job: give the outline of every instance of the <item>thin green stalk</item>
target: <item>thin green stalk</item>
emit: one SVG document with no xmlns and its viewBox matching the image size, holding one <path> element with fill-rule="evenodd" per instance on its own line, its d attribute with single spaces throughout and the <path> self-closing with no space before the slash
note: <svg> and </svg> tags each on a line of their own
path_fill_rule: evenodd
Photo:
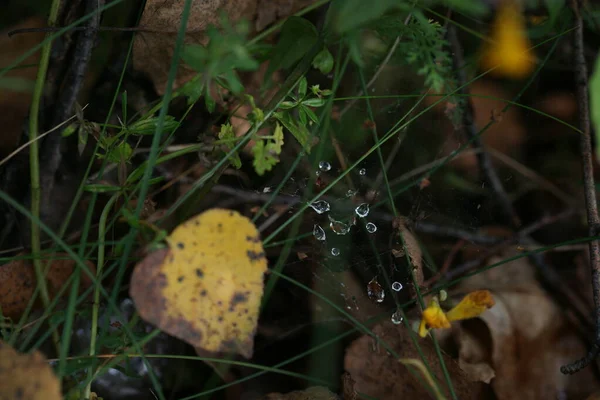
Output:
<svg viewBox="0 0 600 400">
<path fill-rule="evenodd" d="M 98 329 L 98 323 L 100 296 L 101 278 L 104 264 L 105 248 L 106 224 L 110 210 L 120 195 L 120 193 L 115 193 L 108 201 L 104 208 L 99 221 L 99 234 L 98 238 L 99 242 L 98 247 L 97 272 L 97 279 L 94 294 L 94 299 L 92 309 L 92 321 L 90 337 L 90 344 L 89 355 L 94 357 L 96 349 L 96 340 Z M 92 378 L 94 374 L 94 366 L 91 366 L 88 372 L 88 383 L 85 388 L 84 397 L 86 398 L 90 398 Z"/>
<path fill-rule="evenodd" d="M 50 302 L 47 284 L 40 257 L 41 247 L 41 241 L 39 224 L 40 218 L 40 203 L 41 197 L 39 167 L 39 142 L 36 140 L 39 133 L 39 112 L 41 101 L 43 95 L 52 44 L 52 40 L 46 40 L 42 49 L 38 71 L 35 84 L 34 93 L 30 110 L 29 125 L 29 133 L 31 142 L 30 151 L 30 175 L 31 197 L 31 242 L 33 257 L 33 263 L 38 286 L 44 307 L 48 307 Z M 60 0 L 53 0 L 48 19 L 48 25 L 51 27 L 56 25 L 60 4 Z M 59 340 L 57 332 L 53 336 L 56 346 L 58 346 Z"/>
</svg>

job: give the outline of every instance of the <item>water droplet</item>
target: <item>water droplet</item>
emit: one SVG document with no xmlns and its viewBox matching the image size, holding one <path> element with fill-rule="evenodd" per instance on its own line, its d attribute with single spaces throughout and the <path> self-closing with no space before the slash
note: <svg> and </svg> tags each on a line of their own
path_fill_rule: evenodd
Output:
<svg viewBox="0 0 600 400">
<path fill-rule="evenodd" d="M 335 234 L 340 235 L 345 235 L 349 232 L 351 227 L 350 225 L 340 221 L 337 221 L 329 217 L 330 223 L 330 227 Z"/>
<path fill-rule="evenodd" d="M 366 224 L 366 229 L 369 233 L 373 233 L 377 231 L 377 227 L 374 223 L 370 222 Z"/>
<path fill-rule="evenodd" d="M 363 203 L 356 207 L 355 212 L 358 217 L 362 218 L 366 217 L 369 213 L 370 209 L 369 208 L 369 204 L 367 203 Z"/>
<path fill-rule="evenodd" d="M 358 190 L 351 190 L 349 189 L 346 194 L 346 197 L 352 197 L 357 194 Z"/>
<path fill-rule="evenodd" d="M 340 250 L 339 249 L 334 247 L 334 248 L 331 249 L 331 254 L 334 256 L 338 256 L 340 254 Z"/>
<path fill-rule="evenodd" d="M 383 302 L 383 301 L 385 297 L 385 292 L 383 288 L 378 282 L 375 276 L 368 284 L 367 287 L 367 294 L 370 299 L 379 303 Z"/>
<path fill-rule="evenodd" d="M 315 170 L 315 174 L 318 178 L 320 176 L 321 172 L 322 171 L 318 170 L 316 172 Z"/>
<path fill-rule="evenodd" d="M 330 206 L 328 202 L 323 200 L 319 200 L 310 204 L 310 207 L 319 214 L 322 214 L 329 211 L 330 210 Z"/>
<path fill-rule="evenodd" d="M 364 176 L 366 175 L 366 170 L 367 169 L 363 168 L 359 170 L 359 175 Z"/>
<path fill-rule="evenodd" d="M 322 227 L 317 224 L 315 224 L 313 230 L 313 235 L 316 239 L 320 241 L 324 241 L 326 239 L 326 235 L 325 232 Z"/>
<path fill-rule="evenodd" d="M 393 282 L 391 287 L 392 287 L 393 290 L 397 292 L 401 290 L 402 290 L 403 286 L 401 283 L 396 281 L 397 282 Z"/>
<path fill-rule="evenodd" d="M 320 161 L 318 165 L 320 170 L 325 172 L 331 170 L 331 166 L 329 162 L 325 161 Z"/>
<path fill-rule="evenodd" d="M 396 325 L 400 324 L 404 321 L 403 320 L 402 314 L 400 309 L 398 309 L 392 314 L 391 319 L 392 323 Z"/>
</svg>

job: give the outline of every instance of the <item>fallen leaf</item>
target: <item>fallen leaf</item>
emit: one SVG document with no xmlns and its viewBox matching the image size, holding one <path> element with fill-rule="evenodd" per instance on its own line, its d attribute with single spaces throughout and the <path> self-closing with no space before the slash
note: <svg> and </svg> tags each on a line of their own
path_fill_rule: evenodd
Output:
<svg viewBox="0 0 600 400">
<path fill-rule="evenodd" d="M 280 393 L 271 393 L 265 396 L 263 400 L 339 400 L 338 396 L 327 389 L 323 387 L 315 386 L 302 391 L 296 391 L 284 394 Z"/>
<path fill-rule="evenodd" d="M 476 319 L 453 325 L 452 346 L 458 347 L 460 364 L 471 374 L 478 375 L 481 380 L 490 380 L 497 399 L 533 399 L 556 398 L 557 393 L 564 393 L 567 398 L 583 398 L 599 388 L 600 384 L 595 378 L 591 368 L 584 369 L 573 376 L 563 375 L 560 371 L 561 366 L 572 361 L 580 354 L 585 354 L 587 350 L 576 331 L 566 318 L 564 312 L 541 287 L 536 278 L 536 271 L 526 258 L 521 258 L 473 276 L 461 282 L 456 291 L 463 293 L 478 288 L 486 287 L 492 293 L 496 303 L 493 307 Z M 493 264 L 518 254 L 513 248 L 500 256 L 491 258 L 488 263 Z"/>
<path fill-rule="evenodd" d="M 384 347 L 377 344 L 371 336 L 365 335 L 355 341 L 347 348 L 344 363 L 345 370 L 350 373 L 355 382 L 355 389 L 360 393 L 380 400 L 395 399 L 424 399 L 431 398 L 431 394 L 425 386 L 423 378 L 417 371 L 414 375 L 408 371 L 406 366 L 390 355 Z M 384 341 L 398 354 L 401 359 L 421 359 L 408 330 L 400 325 L 394 325 L 391 321 L 386 321 L 374 327 L 373 332 L 380 340 Z M 486 385 L 482 383 L 471 381 L 454 360 L 443 353 L 444 361 L 458 399 L 485 399 Z M 445 395 L 449 397 L 442 370 L 435 349 L 429 340 L 422 340 L 418 342 L 425 358 L 423 362 L 429 365 L 436 381 Z"/>
<path fill-rule="evenodd" d="M 211 209 L 190 219 L 176 228 L 167 239 L 169 250 L 164 249 L 150 254 L 136 266 L 132 276 L 130 293 L 142 318 L 171 335 L 185 341 L 195 347 L 211 352 L 235 352 L 249 359 L 253 352 L 253 339 L 256 329 L 260 303 L 263 292 L 263 276 L 267 269 L 267 262 L 258 230 L 250 220 L 235 211 L 222 209 Z"/>
<path fill-rule="evenodd" d="M 19 259 L 4 265 L 0 266 L 0 306 L 5 317 L 9 317 L 15 321 L 19 319 L 24 312 L 34 292 L 37 285 L 37 281 L 34 270 L 33 265 L 29 260 Z M 67 258 L 67 254 L 58 253 L 53 256 L 58 259 L 50 260 L 50 265 L 46 276 L 48 291 L 51 298 L 57 295 L 64 284 L 73 272 L 76 265 L 75 261 Z M 81 293 L 93 284 L 87 274 L 81 270 L 79 292 Z M 34 305 L 32 310 L 38 310 L 43 308 L 38 295 L 38 300 Z M 90 262 L 86 260 L 86 264 L 91 272 L 95 274 L 96 270 L 94 265 Z M 42 259 L 42 265 L 45 268 L 49 260 Z M 68 296 L 68 289 L 62 296 Z"/>
<path fill-rule="evenodd" d="M 354 400 L 358 399 L 358 394 L 355 388 L 355 382 L 352 378 L 351 374 L 345 371 L 342 376 L 343 398 L 343 400 Z"/>
<path fill-rule="evenodd" d="M 392 222 L 394 229 L 398 232 L 399 238 L 398 242 L 405 248 L 411 261 L 413 269 L 414 282 L 419 286 L 423 286 L 424 278 L 422 264 L 422 252 L 418 242 L 412 232 L 408 228 L 406 219 L 403 217 L 397 217 Z"/>
<path fill-rule="evenodd" d="M 16 399 L 29 400 L 58 400 L 62 399 L 60 380 L 56 377 L 44 356 L 38 350 L 28 354 L 23 354 L 19 353 L 2 340 L 0 340 L 0 400 L 12 400 Z"/>
<path fill-rule="evenodd" d="M 153 83 L 158 94 L 163 95 L 166 89 L 167 78 L 173 54 L 177 31 L 180 26 L 184 0 L 147 0 L 139 25 L 140 30 L 147 29 L 153 32 L 144 32 L 136 35 L 133 46 L 133 58 L 134 68 L 148 76 Z M 187 25 L 185 43 L 206 45 L 208 40 L 204 30 L 210 25 L 220 26 L 221 14 L 225 15 L 229 22 L 233 23 L 243 20 L 254 22 L 252 31 L 256 32 L 280 18 L 286 17 L 315 1 L 313 0 L 195 0 L 192 4 Z M 178 69 L 178 73 L 174 83 L 174 89 L 179 87 L 196 75 L 195 71 L 181 63 Z"/>
</svg>

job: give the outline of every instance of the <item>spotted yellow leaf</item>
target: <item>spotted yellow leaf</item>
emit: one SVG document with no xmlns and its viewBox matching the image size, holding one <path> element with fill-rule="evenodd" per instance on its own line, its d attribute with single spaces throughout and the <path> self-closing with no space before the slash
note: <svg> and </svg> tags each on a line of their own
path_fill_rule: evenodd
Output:
<svg viewBox="0 0 600 400">
<path fill-rule="evenodd" d="M 179 225 L 167 239 L 169 249 L 152 253 L 136 266 L 131 281 L 131 295 L 142 318 L 171 335 L 180 338 L 195 347 L 211 352 L 234 352 L 250 359 L 253 352 L 253 340 L 256 329 L 260 304 L 263 292 L 263 276 L 267 269 L 267 262 L 259 233 L 252 221 L 235 211 L 220 209 L 211 209 Z"/>
</svg>

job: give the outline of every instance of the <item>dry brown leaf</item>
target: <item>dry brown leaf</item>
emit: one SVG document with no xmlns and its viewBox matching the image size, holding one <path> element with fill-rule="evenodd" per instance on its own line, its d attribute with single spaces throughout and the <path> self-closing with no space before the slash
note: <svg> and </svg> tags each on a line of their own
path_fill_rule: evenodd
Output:
<svg viewBox="0 0 600 400">
<path fill-rule="evenodd" d="M 37 281 L 35 275 L 33 264 L 28 260 L 16 260 L 7 264 L 0 266 L 0 306 L 4 315 L 14 320 L 18 320 L 25 310 L 35 290 Z M 75 261 L 71 259 L 64 259 L 69 255 L 58 253 L 53 256 L 61 259 L 55 259 L 51 261 L 48 272 L 46 276 L 49 294 L 52 298 L 57 294 L 73 272 L 76 265 Z M 79 292 L 81 293 L 90 286 L 92 282 L 87 274 L 83 271 L 81 271 Z M 86 264 L 91 272 L 95 274 L 95 266 L 87 260 Z M 38 302 L 34 305 L 33 310 L 41 309 L 41 305 L 38 298 Z M 43 267 L 46 268 L 47 260 L 42 260 Z M 68 289 L 63 295 L 68 295 Z"/>
<path fill-rule="evenodd" d="M 51 368 L 42 354 L 37 351 L 27 354 L 21 354 L 0 339 L 0 400 L 12 400 L 16 399 L 27 400 L 58 400 L 62 399 L 60 380 L 54 374 Z"/>
<path fill-rule="evenodd" d="M 408 371 L 406 367 L 388 353 L 383 346 L 378 346 L 373 338 L 365 335 L 353 342 L 347 349 L 344 364 L 345 370 L 350 373 L 355 382 L 355 389 L 359 392 L 380 400 L 395 399 L 426 399 L 431 397 L 422 380 Z M 372 329 L 378 338 L 384 341 L 399 354 L 400 358 L 420 359 L 419 354 L 412 341 L 409 332 L 402 326 L 387 321 Z M 452 380 L 453 386 L 458 398 L 463 400 L 484 398 L 486 384 L 471 381 L 468 377 L 450 357 L 444 356 L 444 361 Z M 431 368 L 443 392 L 448 394 L 440 364 L 433 346 L 429 340 L 418 340 L 425 357 L 425 361 Z"/>
<path fill-rule="evenodd" d="M 398 240 L 405 248 L 411 260 L 416 285 L 423 286 L 424 278 L 422 264 L 422 252 L 418 242 L 412 232 L 408 229 L 405 217 L 398 217 L 393 220 L 393 226 L 403 238 Z"/>
<path fill-rule="evenodd" d="M 284 394 L 280 393 L 271 393 L 265 396 L 263 400 L 339 400 L 338 396 L 327 389 L 323 387 L 315 386 L 302 391 L 296 391 Z"/>
<path fill-rule="evenodd" d="M 17 147 L 25 118 L 27 117 L 33 92 L 13 91 L 0 87 L 0 125 L 2 129 L 0 136 L 0 160 L 10 153 Z M 2 60 L 2 68 L 8 66 L 24 53 L 40 43 L 46 37 L 44 32 L 14 35 L 10 37 L 4 32 L 0 32 L 0 56 Z M 40 53 L 36 53 L 24 60 L 22 64 L 28 67 L 18 67 L 4 75 L 1 79 L 17 78 L 27 80 L 33 84 L 36 78 L 38 64 Z M 32 17 L 17 25 L 11 26 L 7 31 L 23 28 L 41 28 L 46 26 L 46 21 L 39 17 Z"/>
<path fill-rule="evenodd" d="M 457 289 L 462 293 L 475 289 L 485 288 L 493 293 L 497 304 L 474 321 L 466 321 L 454 327 L 453 337 L 458 346 L 460 363 L 467 371 L 483 381 L 491 379 L 491 384 L 498 399 L 537 399 L 556 398 L 558 393 L 565 393 L 568 398 L 583 398 L 600 386 L 589 367 L 572 376 L 563 375 L 560 371 L 561 366 L 571 361 L 577 354 L 585 354 L 586 347 L 564 316 L 563 312 L 540 286 L 535 277 L 535 271 L 526 258 L 521 258 L 473 276 L 462 282 Z M 489 263 L 493 264 L 517 254 L 515 250 L 509 250 L 506 254 L 490 259 Z"/>
<path fill-rule="evenodd" d="M 145 32 L 136 35 L 133 46 L 134 68 L 146 74 L 152 81 L 158 94 L 163 95 L 166 88 L 167 77 L 173 54 L 176 37 L 185 0 L 147 0 L 139 26 L 142 30 L 147 29 L 161 33 Z M 208 39 L 204 33 L 208 25 L 219 25 L 221 13 L 225 14 L 230 22 L 236 22 L 243 19 L 252 22 L 252 31 L 256 32 L 279 19 L 289 16 L 315 0 L 195 0 L 192 4 L 187 26 L 186 44 L 197 44 L 206 45 Z M 177 88 L 194 76 L 196 72 L 181 64 L 173 87 Z"/>
</svg>

